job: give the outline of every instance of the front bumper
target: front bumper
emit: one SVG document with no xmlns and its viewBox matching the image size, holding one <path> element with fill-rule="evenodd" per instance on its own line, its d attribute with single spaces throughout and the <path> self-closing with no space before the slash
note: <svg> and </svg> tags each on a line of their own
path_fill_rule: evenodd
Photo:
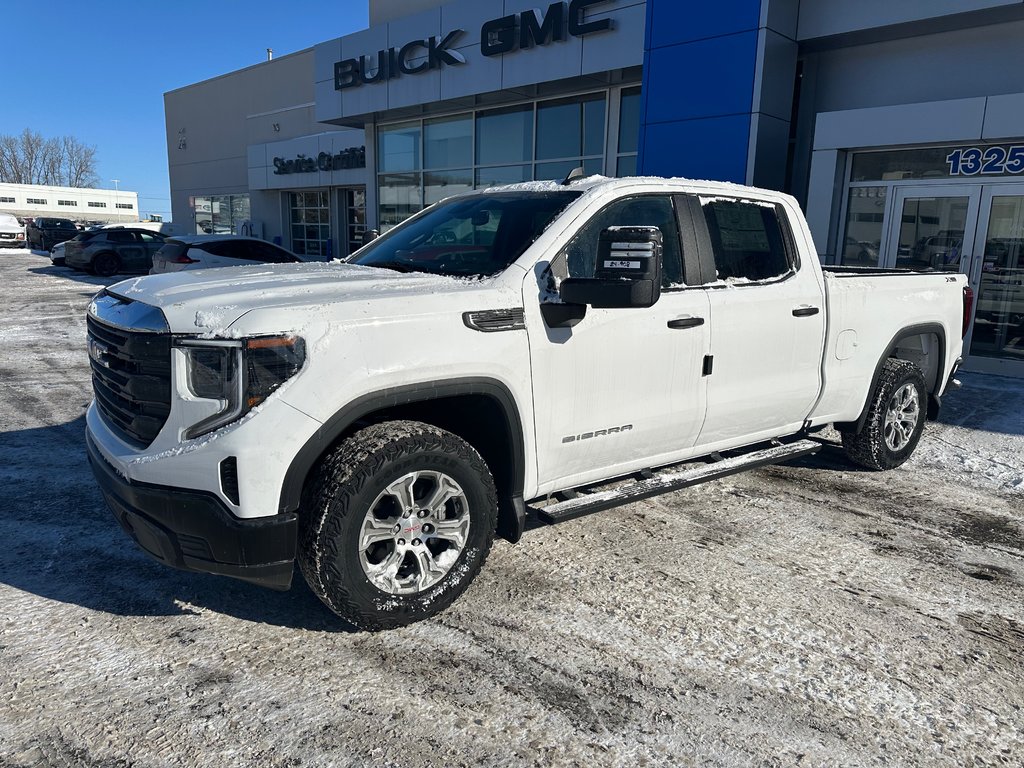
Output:
<svg viewBox="0 0 1024 768">
<path fill-rule="evenodd" d="M 274 589 L 287 590 L 291 584 L 296 549 L 297 517 L 294 513 L 284 513 L 265 518 L 241 520 L 232 515 L 222 501 L 212 494 L 130 481 L 122 476 L 104 459 L 87 432 L 86 439 L 89 459 L 106 501 L 121 525 L 137 544 L 157 561 L 180 569 L 228 576 Z"/>
</svg>

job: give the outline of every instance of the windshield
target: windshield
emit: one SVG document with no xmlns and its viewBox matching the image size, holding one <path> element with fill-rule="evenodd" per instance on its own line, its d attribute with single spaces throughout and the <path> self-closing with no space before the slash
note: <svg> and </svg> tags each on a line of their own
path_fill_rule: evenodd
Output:
<svg viewBox="0 0 1024 768">
<path fill-rule="evenodd" d="M 350 263 L 387 268 L 405 272 L 414 271 L 460 277 L 489 276 L 503 271 L 530 246 L 556 216 L 582 193 L 575 191 L 531 192 L 486 193 L 457 198 L 434 206 L 422 215 L 399 226 L 369 245 Z"/>
</svg>

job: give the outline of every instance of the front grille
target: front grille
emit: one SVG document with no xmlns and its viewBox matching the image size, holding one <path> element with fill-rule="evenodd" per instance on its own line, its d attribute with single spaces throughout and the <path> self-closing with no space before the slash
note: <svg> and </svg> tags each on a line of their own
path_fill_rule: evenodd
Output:
<svg viewBox="0 0 1024 768">
<path fill-rule="evenodd" d="M 168 418 L 171 399 L 171 338 L 169 334 L 145 333 L 128 331 L 105 324 L 93 317 L 87 317 L 90 362 L 96 404 L 108 423 L 118 431 L 123 438 L 141 447 L 148 446 L 155 438 Z"/>
</svg>

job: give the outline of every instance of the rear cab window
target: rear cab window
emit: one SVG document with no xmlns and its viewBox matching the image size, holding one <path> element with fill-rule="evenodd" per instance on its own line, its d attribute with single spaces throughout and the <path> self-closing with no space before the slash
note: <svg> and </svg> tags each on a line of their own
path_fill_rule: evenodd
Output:
<svg viewBox="0 0 1024 768">
<path fill-rule="evenodd" d="M 732 283 L 759 282 L 780 279 L 794 272 L 798 265 L 788 243 L 787 226 L 781 219 L 781 212 L 776 204 L 765 201 L 718 197 L 701 197 L 700 201 L 714 258 L 717 280 Z"/>
</svg>

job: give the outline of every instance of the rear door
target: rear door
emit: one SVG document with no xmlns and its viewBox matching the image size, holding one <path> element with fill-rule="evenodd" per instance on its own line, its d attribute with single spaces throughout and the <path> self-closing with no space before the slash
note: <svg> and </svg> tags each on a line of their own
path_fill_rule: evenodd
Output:
<svg viewBox="0 0 1024 768">
<path fill-rule="evenodd" d="M 697 222 L 701 247 L 711 252 L 718 278 L 706 288 L 710 304 L 711 355 L 706 418 L 698 442 L 703 447 L 743 442 L 799 431 L 819 395 L 825 328 L 823 289 L 814 269 L 801 265 L 785 207 L 770 201 L 744 197 L 701 197 L 703 220 Z"/>
<path fill-rule="evenodd" d="M 106 241 L 117 254 L 123 269 L 127 271 L 148 271 L 147 253 L 137 233 L 125 230 L 110 229 L 106 232 Z"/>
</svg>

